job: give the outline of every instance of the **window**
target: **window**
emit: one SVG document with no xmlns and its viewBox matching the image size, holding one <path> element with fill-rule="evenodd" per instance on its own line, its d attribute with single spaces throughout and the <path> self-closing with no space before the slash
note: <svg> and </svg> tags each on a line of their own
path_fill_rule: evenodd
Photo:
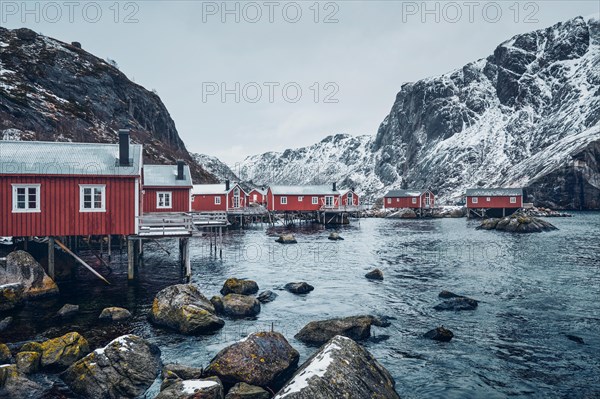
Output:
<svg viewBox="0 0 600 399">
<path fill-rule="evenodd" d="M 510 202 L 511 204 L 515 204 L 516 202 L 516 197 L 510 197 Z"/>
<path fill-rule="evenodd" d="M 413 197 L 412 200 L 412 204 L 416 204 L 417 202 L 417 198 Z"/>
<path fill-rule="evenodd" d="M 216 205 L 220 205 L 221 203 L 221 198 L 220 196 L 216 196 L 215 198 L 214 196 L 214 204 Z"/>
<path fill-rule="evenodd" d="M 391 204 L 391 200 L 393 199 L 389 198 L 387 200 L 388 205 L 389 204 Z"/>
<path fill-rule="evenodd" d="M 287 197 L 283 196 L 280 199 L 280 204 L 284 204 L 283 205 L 287 204 Z"/>
<path fill-rule="evenodd" d="M 257 202 L 257 194 L 253 194 L 253 202 Z"/>
<path fill-rule="evenodd" d="M 398 198 L 396 198 L 396 202 L 400 202 L 400 199 Z"/>
<path fill-rule="evenodd" d="M 157 208 L 162 209 L 168 208 L 172 208 L 172 193 L 170 192 L 157 192 Z"/>
<path fill-rule="evenodd" d="M 105 185 L 80 185 L 80 212 L 106 212 L 105 201 Z"/>
<path fill-rule="evenodd" d="M 33 184 L 31 185 L 13 185 L 13 212 L 40 212 L 40 184 Z"/>
<path fill-rule="evenodd" d="M 299 196 L 298 198 L 298 202 L 303 202 L 303 196 Z"/>
<path fill-rule="evenodd" d="M 491 198 L 490 197 L 486 197 L 486 201 L 489 202 L 491 201 Z"/>
<path fill-rule="evenodd" d="M 477 197 L 473 197 L 472 199 L 472 203 L 475 204 L 479 203 L 478 202 L 478 198 Z"/>
<path fill-rule="evenodd" d="M 318 197 L 312 197 L 312 204 L 314 205 L 318 204 Z"/>
<path fill-rule="evenodd" d="M 352 193 L 348 193 L 347 196 L 347 204 L 352 204 L 353 202 L 353 198 Z"/>
</svg>

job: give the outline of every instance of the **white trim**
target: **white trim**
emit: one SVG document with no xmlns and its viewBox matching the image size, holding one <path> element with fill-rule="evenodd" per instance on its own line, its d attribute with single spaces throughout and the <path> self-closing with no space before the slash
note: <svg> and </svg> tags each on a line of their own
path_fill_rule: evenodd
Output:
<svg viewBox="0 0 600 399">
<path fill-rule="evenodd" d="M 41 205 L 40 190 L 41 184 L 12 184 L 12 213 L 41 213 Z M 29 188 L 36 188 L 36 208 L 28 208 L 28 194 Z M 17 190 L 21 188 L 26 189 L 25 196 L 25 208 L 17 208 L 18 199 L 17 198 Z"/>
<path fill-rule="evenodd" d="M 412 204 L 417 204 L 417 197 L 412 197 Z"/>
<path fill-rule="evenodd" d="M 318 205 L 318 196 L 313 196 L 312 199 L 312 205 Z"/>
<path fill-rule="evenodd" d="M 220 195 L 218 195 L 214 197 L 214 205 L 221 205 L 222 202 L 221 199 Z"/>
<path fill-rule="evenodd" d="M 140 191 L 141 187 L 140 186 L 139 180 L 140 179 L 136 178 L 134 184 L 135 184 L 134 189 L 135 195 L 134 193 L 135 201 L 135 224 L 134 228 L 135 230 L 135 234 L 138 235 L 139 233 L 139 227 L 140 205 Z M 143 203 L 142 206 L 143 208 Z"/>
<path fill-rule="evenodd" d="M 287 205 L 288 201 L 287 203 L 287 196 L 281 196 L 280 199 L 280 205 Z"/>
<path fill-rule="evenodd" d="M 173 207 L 172 201 L 173 197 L 172 192 L 170 191 L 158 191 L 160 192 L 156 192 L 156 208 L 159 209 L 172 209 Z M 160 203 L 160 197 L 162 194 L 164 198 L 167 198 L 167 194 L 168 196 L 168 206 L 165 205 L 161 206 Z"/>
<path fill-rule="evenodd" d="M 478 197 L 472 197 L 472 202 L 473 204 L 477 204 L 478 202 Z"/>
<path fill-rule="evenodd" d="M 510 203 L 512 204 L 516 204 L 517 202 L 516 196 L 511 196 L 510 199 Z"/>
<path fill-rule="evenodd" d="M 303 202 L 303 200 L 304 196 L 298 196 L 298 202 Z"/>
<path fill-rule="evenodd" d="M 83 213 L 106 212 L 106 185 L 102 184 L 80 184 L 80 198 L 79 203 L 80 207 L 79 211 Z M 95 189 L 100 187 L 101 191 L 101 202 L 102 208 L 84 208 L 84 189 Z M 92 193 L 92 198 L 91 205 L 94 205 L 93 195 Z"/>
</svg>

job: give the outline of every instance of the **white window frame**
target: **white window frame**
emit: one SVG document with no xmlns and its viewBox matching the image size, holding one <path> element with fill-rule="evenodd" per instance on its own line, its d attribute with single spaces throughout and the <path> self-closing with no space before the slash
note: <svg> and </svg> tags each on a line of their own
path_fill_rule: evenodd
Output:
<svg viewBox="0 0 600 399">
<path fill-rule="evenodd" d="M 283 205 L 287 205 L 288 201 L 287 203 L 287 197 L 285 196 L 281 196 L 280 199 L 280 204 Z"/>
<path fill-rule="evenodd" d="M 172 192 L 161 191 L 156 193 L 156 199 L 157 209 L 171 209 L 173 208 L 172 203 Z M 168 197 L 168 206 L 166 205 L 160 205 L 160 199 L 161 195 L 166 198 Z"/>
<path fill-rule="evenodd" d="M 391 198 L 387 198 L 387 203 L 390 204 L 391 204 L 392 200 Z"/>
<path fill-rule="evenodd" d="M 478 202 L 478 197 L 472 197 L 472 202 L 473 204 L 477 204 Z"/>
<path fill-rule="evenodd" d="M 80 212 L 85 213 L 102 212 L 106 212 L 106 185 L 102 184 L 79 184 L 80 191 L 80 198 L 79 202 L 80 206 Z M 101 208 L 84 208 L 84 192 L 87 188 L 92 190 L 100 188 L 101 190 Z M 93 190 L 92 193 L 92 199 L 91 204 L 93 207 L 95 202 L 93 196 Z"/>
<path fill-rule="evenodd" d="M 350 191 L 347 195 L 347 202 L 346 200 L 347 205 L 349 205 L 353 203 L 353 195 Z"/>
<path fill-rule="evenodd" d="M 417 199 L 418 198 L 414 197 L 412 199 L 412 204 L 417 204 Z"/>
<path fill-rule="evenodd" d="M 327 207 L 333 207 L 335 203 L 334 198 L 334 196 L 325 196 L 325 200 L 324 205 Z"/>
<path fill-rule="evenodd" d="M 215 196 L 214 199 L 214 205 L 221 205 L 221 197 L 219 196 Z"/>
<path fill-rule="evenodd" d="M 40 195 L 40 184 L 12 184 L 12 213 L 37 213 L 41 212 L 40 203 L 41 202 Z M 34 188 L 36 191 L 36 208 L 29 208 L 29 202 L 28 197 L 30 188 Z M 25 208 L 18 208 L 18 194 L 17 196 L 18 189 L 22 189 L 20 188 L 25 189 Z"/>
<path fill-rule="evenodd" d="M 254 202 L 256 203 L 258 199 L 258 195 L 257 194 L 253 194 L 253 202 Z"/>
<path fill-rule="evenodd" d="M 487 196 L 489 197 L 486 197 L 486 202 L 490 202 L 491 201 L 491 197 Z"/>
<path fill-rule="evenodd" d="M 515 197 L 510 197 L 510 203 L 512 204 L 516 204 L 517 202 L 517 198 Z"/>
<path fill-rule="evenodd" d="M 318 205 L 319 201 L 318 203 L 319 200 L 317 196 L 313 196 L 312 199 L 312 205 Z"/>
<path fill-rule="evenodd" d="M 303 196 L 299 196 L 298 198 L 298 202 L 303 202 Z"/>
</svg>

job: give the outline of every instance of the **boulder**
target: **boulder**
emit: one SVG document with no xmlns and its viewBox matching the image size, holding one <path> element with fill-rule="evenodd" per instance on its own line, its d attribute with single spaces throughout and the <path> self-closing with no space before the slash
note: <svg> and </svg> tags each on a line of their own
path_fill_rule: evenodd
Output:
<svg viewBox="0 0 600 399">
<path fill-rule="evenodd" d="M 394 391 L 395 382 L 390 374 L 369 352 L 348 337 L 336 336 L 323 346 L 298 369 L 291 380 L 275 395 L 274 399 L 309 399 L 372 398 L 399 399 L 399 395 Z"/>
<path fill-rule="evenodd" d="M 103 309 L 99 317 L 100 320 L 107 321 L 111 321 L 115 322 L 124 321 L 132 318 L 132 314 L 126 309 L 118 307 L 110 307 Z"/>
<path fill-rule="evenodd" d="M 259 387 L 251 385 L 241 382 L 232 387 L 229 391 L 225 397 L 225 399 L 269 399 L 271 396 L 269 392 Z"/>
<path fill-rule="evenodd" d="M 161 391 L 165 389 L 174 383 L 180 381 L 187 380 L 198 379 L 202 378 L 203 370 L 202 368 L 197 368 L 173 363 L 165 365 L 162 370 L 162 378 Z"/>
<path fill-rule="evenodd" d="M 438 311 L 454 311 L 475 310 L 478 306 L 478 301 L 473 299 L 461 296 L 460 296 L 450 298 L 435 306 L 434 305 L 434 309 Z"/>
<path fill-rule="evenodd" d="M 8 284 L 0 285 L 0 311 L 5 311 L 13 309 L 21 303 L 23 299 L 23 292 L 24 288 L 22 283 L 12 283 Z M 2 277 L 0 277 L 0 281 L 2 281 Z"/>
<path fill-rule="evenodd" d="M 446 290 L 442 290 L 438 295 L 438 297 L 445 299 L 453 298 L 458 297 L 462 297 L 462 296 Z"/>
<path fill-rule="evenodd" d="M 10 350 L 6 344 L 0 343 L 0 365 L 3 364 L 7 364 L 12 362 L 12 355 Z"/>
<path fill-rule="evenodd" d="M 307 344 L 320 346 L 336 336 L 341 335 L 356 340 L 363 340 L 369 338 L 372 325 L 381 326 L 385 324 L 376 317 L 367 315 L 337 318 L 326 320 L 310 322 L 299 331 L 295 336 L 295 338 Z"/>
<path fill-rule="evenodd" d="M 448 342 L 453 338 L 454 334 L 449 330 L 442 326 L 431 330 L 424 334 L 423 337 L 428 339 L 445 342 Z"/>
<path fill-rule="evenodd" d="M 224 321 L 216 316 L 213 304 L 205 297 L 200 292 L 194 285 L 188 284 L 180 284 L 167 287 L 159 292 L 154 299 L 150 317 L 151 322 L 157 325 L 172 328 L 183 334 L 200 334 L 212 332 L 223 327 Z"/>
<path fill-rule="evenodd" d="M 31 351 L 35 352 L 40 353 L 40 356 L 43 352 L 43 348 L 41 343 L 31 341 L 24 344 L 23 344 L 19 351 L 22 352 L 27 351 Z"/>
<path fill-rule="evenodd" d="M 45 368 L 64 368 L 69 366 L 89 353 L 89 346 L 87 340 L 77 332 L 71 332 L 60 337 L 48 340 L 41 343 L 41 366 Z M 35 351 L 35 344 L 30 351 Z"/>
<path fill-rule="evenodd" d="M 279 237 L 276 241 L 276 242 L 284 244 L 296 244 L 297 242 L 293 234 L 283 234 L 279 236 Z"/>
<path fill-rule="evenodd" d="M 158 347 L 135 335 L 126 335 L 115 339 L 103 348 L 97 349 L 70 366 L 66 371 L 61 374 L 61 378 L 73 392 L 87 398 L 103 399 L 134 398 L 141 395 L 152 385 L 160 370 L 160 351 Z"/>
<path fill-rule="evenodd" d="M 182 380 L 174 383 L 158 394 L 155 399 L 223 399 L 224 391 L 223 386 L 218 378 L 212 377 L 214 378 Z"/>
<path fill-rule="evenodd" d="M 9 316 L 1 320 L 0 321 L 0 332 L 7 330 L 12 323 L 13 322 L 13 318 Z"/>
<path fill-rule="evenodd" d="M 567 339 L 568 339 L 579 344 L 584 344 L 584 342 L 583 338 L 580 337 L 575 335 L 568 334 L 566 335 Z"/>
<path fill-rule="evenodd" d="M 221 312 L 223 315 L 235 318 L 242 317 L 253 317 L 260 313 L 261 307 L 260 303 L 256 298 L 249 296 L 234 294 L 228 294 L 221 298 L 222 307 Z M 213 298 L 217 304 L 219 299 Z"/>
<path fill-rule="evenodd" d="M 41 355 L 37 352 L 18 352 L 15 357 L 15 361 L 17 368 L 21 373 L 28 374 L 34 373 L 39 371 L 40 367 Z"/>
<path fill-rule="evenodd" d="M 329 235 L 328 239 L 331 240 L 345 240 L 337 232 L 333 232 Z"/>
<path fill-rule="evenodd" d="M 79 305 L 67 304 L 65 304 L 57 313 L 58 316 L 63 318 L 67 318 L 73 316 L 77 313 L 79 312 Z"/>
<path fill-rule="evenodd" d="M 220 291 L 222 295 L 226 295 L 231 293 L 235 294 L 244 295 L 249 295 L 256 294 L 259 289 L 258 285 L 255 281 L 251 280 L 243 280 L 235 278 L 230 278 L 225 281 L 222 289 Z"/>
<path fill-rule="evenodd" d="M 46 274 L 42 266 L 28 253 L 24 251 L 19 250 L 11 253 L 6 257 L 6 273 L 0 273 L 0 284 L 21 283 L 23 287 L 23 299 L 32 298 L 49 295 L 55 295 L 59 292 L 58 287 L 54 281 Z"/>
<path fill-rule="evenodd" d="M 415 211 L 409 208 L 402 208 L 386 216 L 387 218 L 402 219 L 412 219 L 417 217 Z"/>
<path fill-rule="evenodd" d="M 268 303 L 274 301 L 278 295 L 272 291 L 268 290 L 261 292 L 257 297 L 258 301 L 262 303 Z"/>
<path fill-rule="evenodd" d="M 220 351 L 212 360 L 205 370 L 205 375 L 219 377 L 224 383 L 233 384 L 240 382 L 263 387 L 267 387 L 277 383 L 290 374 L 297 365 L 299 358 L 299 354 L 288 342 L 282 334 L 275 332 L 257 332 Z"/>
<path fill-rule="evenodd" d="M 306 294 L 314 290 L 313 286 L 305 282 L 293 282 L 285 285 L 284 288 L 288 291 L 295 294 Z"/>
<path fill-rule="evenodd" d="M 505 231 L 517 233 L 534 233 L 554 230 L 558 229 L 550 223 L 536 217 L 531 216 L 524 212 L 516 212 L 508 217 L 506 217 L 499 219 L 492 218 L 483 220 L 478 228 L 476 229 Z"/>
<path fill-rule="evenodd" d="M 367 279 L 376 280 L 382 280 L 384 279 L 383 274 L 381 270 L 376 268 L 376 269 L 373 270 L 364 275 Z"/>
<path fill-rule="evenodd" d="M 0 368 L 0 398 L 17 399 L 36 399 L 42 397 L 43 391 L 42 386 L 28 379 L 23 373 L 19 372 L 16 365 L 2 365 Z"/>
</svg>

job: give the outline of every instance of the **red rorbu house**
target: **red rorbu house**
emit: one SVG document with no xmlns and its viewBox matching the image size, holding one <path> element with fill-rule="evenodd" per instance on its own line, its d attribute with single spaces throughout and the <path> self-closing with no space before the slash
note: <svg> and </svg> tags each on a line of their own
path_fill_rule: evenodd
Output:
<svg viewBox="0 0 600 399">
<path fill-rule="evenodd" d="M 179 213 L 191 211 L 191 191 L 193 186 L 189 166 L 185 165 L 184 161 L 179 160 L 176 165 L 143 165 L 143 213 L 151 213 L 170 212 Z"/>
<path fill-rule="evenodd" d="M 195 212 L 218 212 L 216 211 L 227 212 L 241 210 L 246 207 L 246 203 L 247 195 L 238 183 L 231 185 L 229 180 L 226 180 L 225 184 L 207 184 L 193 185 L 192 194 L 192 210 Z"/>
<path fill-rule="evenodd" d="M 340 191 L 341 207 L 358 207 L 360 204 L 360 199 L 359 195 L 355 192 L 354 188 L 350 188 L 352 189 L 348 189 Z"/>
<path fill-rule="evenodd" d="M 405 208 L 416 209 L 421 211 L 425 210 L 429 210 L 433 208 L 435 204 L 435 195 L 429 190 L 390 190 L 384 197 L 384 209 L 400 209 Z"/>
<path fill-rule="evenodd" d="M 252 203 L 256 204 L 265 205 L 267 204 L 267 190 L 263 189 L 253 188 L 249 193 L 249 202 Z"/>
<path fill-rule="evenodd" d="M 518 209 L 523 207 L 523 188 L 490 188 L 488 189 L 467 189 L 466 194 L 467 214 L 469 218 L 473 215 L 478 217 L 497 216 L 505 216 L 513 213 Z"/>
<path fill-rule="evenodd" d="M 0 141 L 0 232 L 0 236 L 24 237 L 37 236 L 49 237 L 64 236 L 116 235 L 131 235 L 139 233 L 138 219 L 140 212 L 140 193 L 142 166 L 142 146 L 130 144 L 128 131 L 119 131 L 119 144 Z"/>
<path fill-rule="evenodd" d="M 288 212 L 303 212 L 318 211 L 324 209 L 331 209 L 338 208 L 340 203 L 340 195 L 335 183 L 331 186 L 322 185 L 304 186 L 270 186 L 267 191 L 267 208 L 269 211 Z"/>
</svg>

